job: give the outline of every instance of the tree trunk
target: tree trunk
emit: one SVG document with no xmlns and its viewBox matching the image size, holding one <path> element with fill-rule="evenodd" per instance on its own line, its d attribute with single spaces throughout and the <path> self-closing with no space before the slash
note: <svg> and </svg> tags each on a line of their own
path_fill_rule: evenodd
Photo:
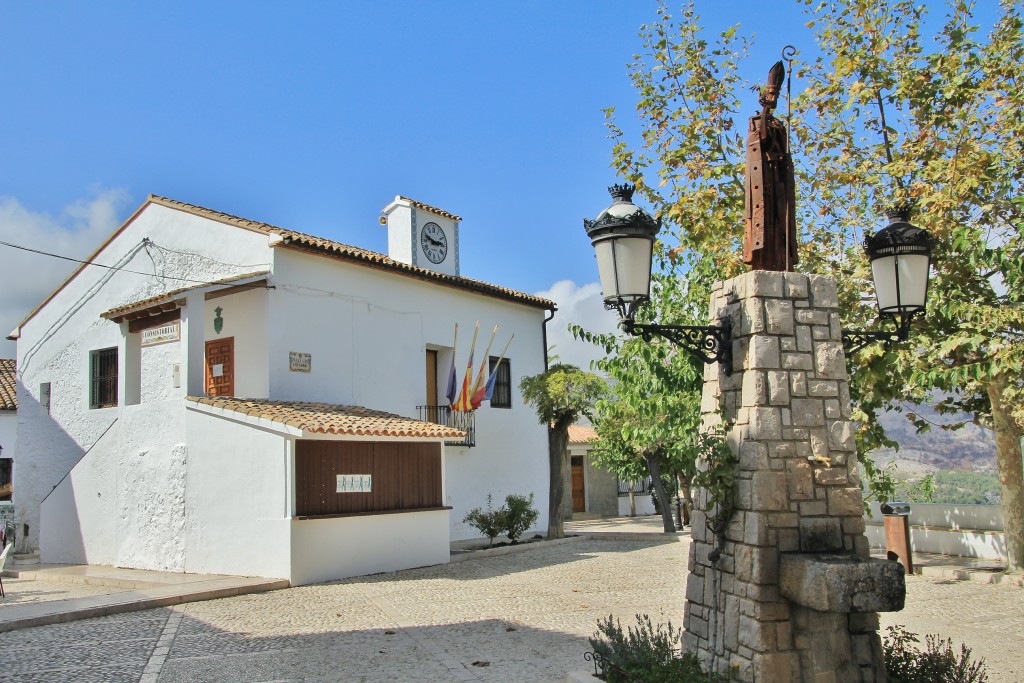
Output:
<svg viewBox="0 0 1024 683">
<path fill-rule="evenodd" d="M 635 494 L 633 488 L 634 482 L 630 481 L 629 484 L 630 488 L 629 489 L 629 517 L 636 517 L 636 509 Z"/>
<path fill-rule="evenodd" d="M 547 539 L 564 538 L 564 505 L 566 466 L 569 421 L 559 420 L 550 427 L 548 432 L 550 481 L 549 492 L 549 511 Z"/>
<path fill-rule="evenodd" d="M 681 493 L 683 501 L 683 522 L 685 526 L 690 526 L 690 515 L 693 508 L 693 503 L 689 480 L 681 474 L 677 474 L 677 485 Z"/>
<path fill-rule="evenodd" d="M 987 387 L 992 413 L 996 447 L 1002 511 L 1007 550 L 1007 572 L 1024 573 L 1024 463 L 1022 463 L 1021 432 L 1003 399 L 1003 395 L 1006 379 L 1004 375 L 998 375 Z"/>
<path fill-rule="evenodd" d="M 648 471 L 652 478 L 652 483 L 659 503 L 659 507 L 663 522 L 663 528 L 666 533 L 675 533 L 675 525 L 672 517 L 671 504 L 660 476 L 660 467 L 658 461 L 658 451 L 645 451 L 644 455 Z"/>
</svg>

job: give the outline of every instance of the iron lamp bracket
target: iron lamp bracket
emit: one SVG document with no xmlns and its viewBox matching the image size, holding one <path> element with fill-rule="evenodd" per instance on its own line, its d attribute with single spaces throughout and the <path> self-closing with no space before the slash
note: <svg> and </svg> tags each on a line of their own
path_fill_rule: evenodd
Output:
<svg viewBox="0 0 1024 683">
<path fill-rule="evenodd" d="M 912 312 L 901 316 L 897 329 L 893 331 L 873 331 L 843 330 L 842 335 L 842 343 L 847 357 L 852 356 L 860 350 L 874 343 L 881 343 L 886 351 L 892 348 L 896 343 L 906 341 L 909 337 L 910 324 L 916 312 Z M 883 317 L 895 318 L 892 314 Z"/>
<path fill-rule="evenodd" d="M 724 318 L 719 325 L 695 326 L 644 324 L 637 323 L 630 319 L 624 320 L 621 325 L 624 331 L 630 335 L 642 337 L 646 341 L 650 341 L 656 336 L 666 339 L 706 364 L 720 363 L 726 375 L 732 375 L 732 324 L 730 318 Z"/>
</svg>

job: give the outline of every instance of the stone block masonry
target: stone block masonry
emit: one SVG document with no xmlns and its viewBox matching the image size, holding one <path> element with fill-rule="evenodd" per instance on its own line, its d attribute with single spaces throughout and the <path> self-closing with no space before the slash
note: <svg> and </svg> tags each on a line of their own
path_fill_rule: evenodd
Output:
<svg viewBox="0 0 1024 683">
<path fill-rule="evenodd" d="M 705 429 L 724 422 L 729 426 L 728 441 L 738 459 L 735 509 L 724 532 L 717 536 L 702 526 L 713 513 L 700 491 L 696 496 L 685 615 L 684 645 L 707 665 L 745 683 L 804 681 L 839 683 L 884 683 L 877 613 L 866 610 L 901 603 L 902 574 L 887 563 L 877 566 L 870 557 L 862 519 L 863 510 L 835 281 L 825 276 L 767 271 L 753 271 L 716 285 L 711 300 L 712 323 L 730 317 L 734 332 L 732 375 L 726 375 L 718 365 L 706 365 L 702 402 Z M 791 569 L 782 576 L 783 558 L 802 572 L 830 577 L 828 595 L 815 595 L 825 582 L 804 580 Z M 872 600 L 870 585 L 887 586 L 887 600 Z"/>
</svg>

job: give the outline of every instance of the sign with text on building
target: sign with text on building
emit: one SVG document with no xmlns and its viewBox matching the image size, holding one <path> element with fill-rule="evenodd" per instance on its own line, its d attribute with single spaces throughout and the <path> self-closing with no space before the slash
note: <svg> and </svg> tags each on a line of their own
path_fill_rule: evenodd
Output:
<svg viewBox="0 0 1024 683">
<path fill-rule="evenodd" d="M 336 492 L 341 493 L 370 493 L 372 490 L 372 475 L 368 474 L 338 474 L 337 477 L 337 485 Z"/>
<path fill-rule="evenodd" d="M 154 328 L 147 329 L 142 331 L 141 346 L 146 347 L 180 340 L 180 321 L 174 321 L 174 322 Z"/>
<path fill-rule="evenodd" d="M 289 352 L 289 370 L 293 372 L 311 372 L 311 353 L 295 352 Z"/>
</svg>

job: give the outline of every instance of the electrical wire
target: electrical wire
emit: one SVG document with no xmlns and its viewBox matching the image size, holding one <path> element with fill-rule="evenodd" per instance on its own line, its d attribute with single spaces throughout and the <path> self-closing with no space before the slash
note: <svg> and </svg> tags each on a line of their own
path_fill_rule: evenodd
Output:
<svg viewBox="0 0 1024 683">
<path fill-rule="evenodd" d="M 166 275 L 157 275 L 116 266 L 110 266 L 90 261 L 78 259 L 7 242 L 0 239 L 0 245 L 33 253 L 89 266 L 94 266 L 114 271 L 122 272 L 150 277 L 161 277 L 185 282 L 194 283 L 198 285 L 206 285 L 223 284 L 215 281 L 199 280 L 180 276 Z M 153 244 L 148 238 L 142 241 L 145 244 Z"/>
</svg>

